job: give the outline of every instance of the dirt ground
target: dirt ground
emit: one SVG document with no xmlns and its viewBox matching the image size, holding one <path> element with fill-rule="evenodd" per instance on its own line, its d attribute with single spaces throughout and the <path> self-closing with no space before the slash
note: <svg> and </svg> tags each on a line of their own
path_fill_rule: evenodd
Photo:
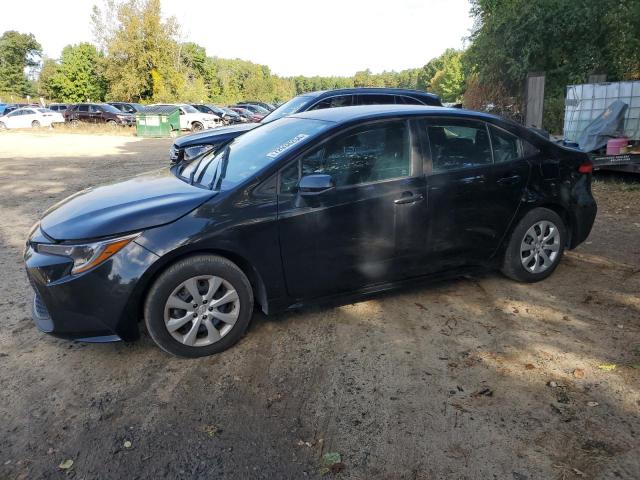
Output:
<svg viewBox="0 0 640 480">
<path fill-rule="evenodd" d="M 27 231 L 48 206 L 77 190 L 166 165 L 170 140 L 146 140 L 122 136 L 7 132 L 0 134 L 0 268 L 2 275 L 0 330 L 0 479 L 239 478 L 317 478 L 324 475 L 347 479 L 640 479 L 640 183 L 609 177 L 593 186 L 600 209 L 590 240 L 567 255 L 553 277 L 536 285 L 517 284 L 495 273 L 398 291 L 355 304 L 308 309 L 268 318 L 256 318 L 247 336 L 230 351 L 206 359 L 184 360 L 163 354 L 147 336 L 133 344 L 78 344 L 39 334 L 30 318 L 31 291 L 23 270 L 22 251 Z M 332 468 L 327 472 L 324 458 L 329 452 L 331 458 Z M 72 459 L 69 470 L 58 466 Z"/>
</svg>

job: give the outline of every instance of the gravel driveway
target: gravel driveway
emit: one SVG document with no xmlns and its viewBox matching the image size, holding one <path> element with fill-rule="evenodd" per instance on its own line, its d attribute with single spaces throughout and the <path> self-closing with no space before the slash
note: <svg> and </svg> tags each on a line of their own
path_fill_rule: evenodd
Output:
<svg viewBox="0 0 640 480">
<path fill-rule="evenodd" d="M 0 479 L 76 478 L 81 479 L 162 478 L 317 478 L 324 475 L 348 479 L 639 479 L 640 471 L 640 183 L 598 182 L 594 188 L 600 209 L 590 241 L 568 254 L 552 278 L 537 285 L 516 284 L 495 273 L 388 293 L 360 303 L 308 309 L 267 318 L 259 315 L 246 337 L 235 348 L 214 357 L 195 360 L 174 359 L 157 349 L 146 335 L 135 344 L 78 344 L 39 334 L 30 320 L 31 291 L 23 270 L 22 251 L 28 229 L 51 204 L 81 189 L 166 165 L 169 141 L 120 136 L 0 132 L 0 268 L 2 272 L 0 341 Z"/>
</svg>

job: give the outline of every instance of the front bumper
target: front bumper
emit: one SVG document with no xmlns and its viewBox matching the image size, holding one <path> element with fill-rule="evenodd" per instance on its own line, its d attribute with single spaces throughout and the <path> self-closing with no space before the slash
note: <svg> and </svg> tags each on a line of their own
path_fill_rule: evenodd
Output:
<svg viewBox="0 0 640 480">
<path fill-rule="evenodd" d="M 72 263 L 67 257 L 37 253 L 31 244 L 27 245 L 24 255 L 27 275 L 35 293 L 32 309 L 34 322 L 41 331 L 63 338 L 90 341 L 132 340 L 138 337 L 138 319 L 137 298 L 142 294 L 139 290 L 139 281 L 159 257 L 133 241 L 118 253 L 93 269 L 79 275 L 70 275 Z"/>
</svg>

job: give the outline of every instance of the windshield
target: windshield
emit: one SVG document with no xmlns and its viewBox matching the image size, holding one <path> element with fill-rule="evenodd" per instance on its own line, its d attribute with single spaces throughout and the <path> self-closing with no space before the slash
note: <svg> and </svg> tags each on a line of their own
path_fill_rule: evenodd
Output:
<svg viewBox="0 0 640 480">
<path fill-rule="evenodd" d="M 179 176 L 185 181 L 217 190 L 227 190 L 263 169 L 278 159 L 291 149 L 330 127 L 333 123 L 318 120 L 298 119 L 291 118 L 256 128 L 242 135 L 234 140 L 224 149 L 198 157 L 179 171 Z"/>
<path fill-rule="evenodd" d="M 188 113 L 199 113 L 199 111 L 194 107 L 190 105 L 182 105 L 182 108 Z"/>
<path fill-rule="evenodd" d="M 279 107 L 262 119 L 261 123 L 267 123 L 278 119 L 291 114 L 298 112 L 300 108 L 308 102 L 314 97 L 306 95 L 301 95 L 293 98 Z"/>
<path fill-rule="evenodd" d="M 108 104 L 101 104 L 100 107 L 102 107 L 103 111 L 109 112 L 111 113 L 122 114 L 122 112 L 120 110 L 113 106 Z"/>
</svg>

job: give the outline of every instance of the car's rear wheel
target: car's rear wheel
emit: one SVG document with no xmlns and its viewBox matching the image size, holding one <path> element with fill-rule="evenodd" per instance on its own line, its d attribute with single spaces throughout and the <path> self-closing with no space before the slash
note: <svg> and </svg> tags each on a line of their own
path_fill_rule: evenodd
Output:
<svg viewBox="0 0 640 480">
<path fill-rule="evenodd" d="M 557 267 L 563 255 L 567 236 L 566 227 L 561 217 L 554 211 L 544 208 L 536 208 L 527 213 L 516 226 L 511 236 L 505 255 L 502 271 L 505 275 L 515 280 L 523 282 L 537 282 L 550 276 Z"/>
<path fill-rule="evenodd" d="M 31 123 L 32 128 L 40 128 L 41 125 L 39 121 L 35 120 Z"/>
<path fill-rule="evenodd" d="M 79 120 L 75 119 L 71 119 L 73 120 L 70 120 L 70 123 L 73 128 L 77 128 L 79 125 Z"/>
<path fill-rule="evenodd" d="M 249 281 L 240 268 L 226 258 L 210 255 L 198 255 L 178 261 L 161 274 L 151 288 L 147 297 L 144 310 L 145 322 L 150 335 L 157 345 L 165 351 L 174 355 L 186 357 L 198 357 L 210 355 L 226 350 L 237 342 L 244 334 L 250 322 L 253 311 L 253 294 Z"/>
<path fill-rule="evenodd" d="M 193 122 L 191 126 L 191 130 L 194 132 L 200 131 L 203 130 L 203 124 L 199 122 Z"/>
</svg>

